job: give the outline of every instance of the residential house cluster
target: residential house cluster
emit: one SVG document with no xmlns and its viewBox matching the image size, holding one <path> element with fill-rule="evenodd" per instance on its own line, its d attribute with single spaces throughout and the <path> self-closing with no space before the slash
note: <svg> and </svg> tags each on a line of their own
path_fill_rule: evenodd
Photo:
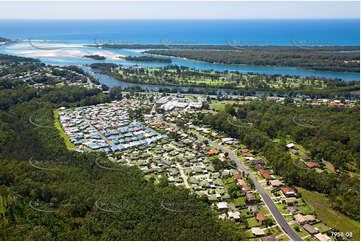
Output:
<svg viewBox="0 0 361 242">
<path fill-rule="evenodd" d="M 63 109 L 59 110 L 59 120 L 64 131 L 68 136 L 71 142 L 83 151 L 90 150 L 104 152 L 115 152 L 125 150 L 136 146 L 147 145 L 160 139 L 167 138 L 167 135 L 162 135 L 134 121 L 130 120 L 128 113 L 128 106 L 124 105 L 120 102 L 114 102 L 110 103 L 100 104 L 91 106 L 79 107 L 72 109 Z"/>
</svg>

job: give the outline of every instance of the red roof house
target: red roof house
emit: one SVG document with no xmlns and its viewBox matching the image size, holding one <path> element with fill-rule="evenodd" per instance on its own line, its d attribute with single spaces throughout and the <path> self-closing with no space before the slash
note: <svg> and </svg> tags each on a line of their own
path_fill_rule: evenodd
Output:
<svg viewBox="0 0 361 242">
<path fill-rule="evenodd" d="M 289 187 L 282 187 L 281 190 L 286 197 L 295 196 L 296 196 L 296 193 Z"/>
<path fill-rule="evenodd" d="M 267 219 L 265 215 L 262 213 L 259 212 L 256 214 L 256 218 L 258 222 L 262 224 L 264 220 L 265 221 Z"/>
<path fill-rule="evenodd" d="M 247 192 L 251 191 L 250 187 L 246 184 L 243 184 L 243 191 L 247 193 Z"/>
<path fill-rule="evenodd" d="M 268 180 L 272 178 L 271 177 L 268 171 L 262 170 L 264 169 L 260 169 L 258 170 L 261 175 L 266 179 Z"/>
<path fill-rule="evenodd" d="M 317 167 L 320 165 L 314 162 L 305 162 L 305 164 L 308 168 L 312 168 Z"/>
<path fill-rule="evenodd" d="M 209 151 L 208 154 L 209 155 L 215 155 L 219 154 L 219 151 L 215 149 L 213 149 Z"/>
<path fill-rule="evenodd" d="M 234 175 L 234 179 L 239 180 L 237 179 L 241 179 L 241 175 L 239 173 L 235 173 Z"/>
</svg>

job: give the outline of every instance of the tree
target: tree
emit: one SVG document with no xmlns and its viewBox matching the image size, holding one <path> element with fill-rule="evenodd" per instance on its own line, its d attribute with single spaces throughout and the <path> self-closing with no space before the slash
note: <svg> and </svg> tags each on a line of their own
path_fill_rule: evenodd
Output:
<svg viewBox="0 0 361 242">
<path fill-rule="evenodd" d="M 103 91 L 108 91 L 109 89 L 109 87 L 107 85 L 103 84 L 102 83 L 101 87 Z"/>
</svg>

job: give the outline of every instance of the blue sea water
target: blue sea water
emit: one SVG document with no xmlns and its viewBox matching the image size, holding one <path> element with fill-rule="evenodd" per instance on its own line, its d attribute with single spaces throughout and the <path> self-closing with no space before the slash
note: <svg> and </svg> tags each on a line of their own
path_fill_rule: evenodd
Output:
<svg viewBox="0 0 361 242">
<path fill-rule="evenodd" d="M 0 33 L 2 36 L 16 39 L 22 39 L 63 40 L 77 42 L 92 41 L 96 38 L 105 41 L 116 41 L 128 43 L 150 43 L 155 44 L 159 43 L 162 38 L 175 43 L 198 44 L 226 44 L 227 39 L 238 45 L 292 45 L 292 39 L 302 44 L 327 45 L 360 45 L 360 21 L 356 19 L 347 20 L 47 20 L 0 20 Z"/>
<path fill-rule="evenodd" d="M 251 45 L 282 45 L 289 46 L 326 45 L 331 46 L 360 45 L 360 19 L 336 20 L 327 20 L 0 20 L 0 37 L 23 40 L 25 43 L 28 39 L 37 40 L 44 40 L 69 44 L 88 44 L 97 43 L 142 44 L 190 44 Z M 242 72 L 256 72 L 260 73 L 308 76 L 312 75 L 333 78 L 341 78 L 345 80 L 360 80 L 359 73 L 341 73 L 303 70 L 294 68 L 254 66 L 239 66 L 212 64 L 173 58 L 173 63 L 200 69 L 229 70 L 236 70 Z M 59 58 L 39 56 L 44 63 L 61 65 L 74 64 L 87 64 L 99 61 L 73 57 Z M 161 63 L 137 63 L 120 60 L 115 61 L 107 60 L 105 62 L 115 62 L 126 65 L 138 64 L 142 66 L 165 66 Z M 116 53 L 128 55 L 141 55 L 133 50 L 111 50 Z M 0 46 L 0 53 L 15 54 L 14 50 L 6 46 Z M 92 48 L 82 47 L 82 50 L 91 51 Z M 30 50 L 29 47 L 21 47 L 26 50 Z M 18 51 L 22 48 L 13 47 Z"/>
</svg>

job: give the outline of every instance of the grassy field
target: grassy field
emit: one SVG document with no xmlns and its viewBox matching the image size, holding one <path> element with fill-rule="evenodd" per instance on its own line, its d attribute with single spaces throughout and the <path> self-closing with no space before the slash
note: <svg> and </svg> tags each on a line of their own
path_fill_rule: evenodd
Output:
<svg viewBox="0 0 361 242">
<path fill-rule="evenodd" d="M 185 97 L 190 99 L 194 101 L 197 101 L 197 98 L 195 96 L 189 95 L 185 95 Z"/>
<path fill-rule="evenodd" d="M 193 86 L 219 88 L 261 88 L 284 89 L 292 88 L 297 89 L 304 87 L 308 87 L 314 89 L 326 89 L 327 86 L 323 80 L 316 80 L 312 81 L 307 79 L 299 78 L 294 79 L 290 77 L 286 78 L 282 77 L 267 78 L 263 76 L 259 77 L 259 74 L 245 74 L 227 73 L 228 74 L 211 71 L 191 70 L 185 70 L 180 73 L 174 69 L 165 70 L 161 68 L 146 68 L 145 73 L 134 73 L 126 72 L 125 69 L 119 68 L 114 72 L 118 75 L 122 75 L 122 78 L 128 78 L 133 79 L 135 76 L 138 80 L 137 83 L 152 84 L 179 85 L 184 86 Z M 172 81 L 165 81 L 168 77 L 172 77 Z M 228 103 L 236 103 L 233 100 Z M 247 102 L 236 102 L 241 104 Z M 256 77 L 257 82 L 253 81 Z"/>
<path fill-rule="evenodd" d="M 303 227 L 297 224 L 293 224 L 292 226 L 291 224 L 291 227 L 301 238 L 306 236 L 310 234 L 302 228 Z M 298 227 L 300 231 L 299 233 L 296 229 L 296 227 Z"/>
<path fill-rule="evenodd" d="M 220 111 L 224 111 L 225 109 L 225 105 L 215 104 L 210 104 L 210 107 L 215 110 Z"/>
<path fill-rule="evenodd" d="M 352 240 L 356 240 L 356 241 L 360 239 L 360 226 L 359 222 L 355 221 L 350 218 L 331 208 L 329 200 L 326 195 L 317 192 L 309 191 L 303 188 L 297 187 L 298 191 L 301 193 L 302 197 L 309 206 L 317 213 L 317 217 L 330 227 L 337 229 L 345 234 L 347 232 L 352 232 L 353 235 Z"/>
<path fill-rule="evenodd" d="M 277 238 L 278 241 L 290 241 L 290 239 L 287 235 L 283 235 L 283 236 Z"/>
<path fill-rule="evenodd" d="M 63 138 L 67 148 L 70 149 L 75 149 L 75 145 L 72 143 L 70 141 L 68 137 L 64 132 L 62 128 L 58 118 L 59 118 L 58 110 L 54 110 L 54 124 L 55 126 L 58 130 L 61 137 Z"/>
<path fill-rule="evenodd" d="M 329 162 L 322 159 L 323 164 L 324 163 L 328 170 L 329 170 L 333 173 L 335 173 L 335 169 L 333 165 Z"/>
</svg>

